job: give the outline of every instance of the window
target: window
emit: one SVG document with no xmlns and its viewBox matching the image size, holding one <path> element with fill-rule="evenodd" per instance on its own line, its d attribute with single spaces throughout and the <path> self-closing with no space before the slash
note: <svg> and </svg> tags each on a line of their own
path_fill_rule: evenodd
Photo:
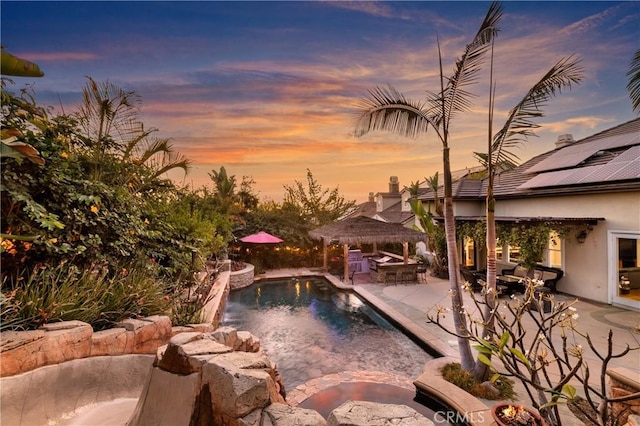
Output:
<svg viewBox="0 0 640 426">
<path fill-rule="evenodd" d="M 508 254 L 508 261 L 511 263 L 519 263 L 520 259 L 521 259 L 520 250 L 519 246 L 515 245 L 509 245 L 507 250 Z"/>
<path fill-rule="evenodd" d="M 502 244 L 498 238 L 496 241 L 496 260 L 503 260 L 503 248 Z"/>
<path fill-rule="evenodd" d="M 548 266 L 558 268 L 562 268 L 563 264 L 562 259 L 562 241 L 560 237 L 556 231 L 552 231 L 550 237 L 548 248 L 547 260 Z"/>
<path fill-rule="evenodd" d="M 462 264 L 469 269 L 475 269 L 475 243 L 473 239 L 467 236 L 463 239 L 463 255 Z"/>
</svg>

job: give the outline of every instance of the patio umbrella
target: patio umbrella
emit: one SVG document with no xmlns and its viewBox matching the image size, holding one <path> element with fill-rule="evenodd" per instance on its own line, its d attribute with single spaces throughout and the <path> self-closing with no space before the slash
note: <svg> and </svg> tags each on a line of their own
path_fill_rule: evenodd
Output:
<svg viewBox="0 0 640 426">
<path fill-rule="evenodd" d="M 239 240 L 245 243 L 264 244 L 276 244 L 284 241 L 283 240 L 266 232 L 260 231 L 260 232 L 246 236 Z"/>
</svg>

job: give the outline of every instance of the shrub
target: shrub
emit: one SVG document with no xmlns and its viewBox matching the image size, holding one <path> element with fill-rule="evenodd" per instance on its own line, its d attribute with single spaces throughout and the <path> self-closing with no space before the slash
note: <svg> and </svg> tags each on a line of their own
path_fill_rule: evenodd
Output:
<svg viewBox="0 0 640 426">
<path fill-rule="evenodd" d="M 120 273 L 111 276 L 106 270 L 82 270 L 66 261 L 55 267 L 37 267 L 13 281 L 4 284 L 1 301 L 2 320 L 0 331 L 34 329 L 44 324 L 58 321 L 79 320 L 90 324 L 96 330 L 105 329 L 124 319 L 142 317 L 158 314 L 169 314 L 171 299 L 162 286 L 149 271 L 122 268 Z"/>
<path fill-rule="evenodd" d="M 448 363 L 441 370 L 444 379 L 448 381 L 467 392 L 477 397 L 492 400 L 514 400 L 518 397 L 513 388 L 514 381 L 503 376 L 498 377 L 492 381 L 493 386 L 500 392 L 497 397 L 488 391 L 470 372 L 463 370 L 459 363 Z"/>
</svg>

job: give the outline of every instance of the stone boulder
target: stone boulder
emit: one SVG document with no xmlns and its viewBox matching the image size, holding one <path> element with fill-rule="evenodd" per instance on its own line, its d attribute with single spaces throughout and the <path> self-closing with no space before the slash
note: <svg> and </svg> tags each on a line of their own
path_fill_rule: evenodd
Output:
<svg viewBox="0 0 640 426">
<path fill-rule="evenodd" d="M 327 422 L 317 411 L 313 410 L 296 407 L 292 407 L 288 405 L 279 403 L 275 403 L 262 410 L 262 420 L 259 426 L 326 426 Z"/>
<path fill-rule="evenodd" d="M 210 359 L 203 367 L 203 384 L 209 386 L 215 416 L 214 424 L 229 424 L 237 419 L 245 416 L 257 408 L 263 408 L 272 403 L 284 402 L 284 398 L 279 394 L 276 384 L 276 374 L 269 359 L 262 353 L 231 352 L 226 354 L 222 354 Z"/>
<path fill-rule="evenodd" d="M 3 377 L 15 375 L 27 371 L 32 370 L 43 365 L 38 364 L 38 355 L 46 338 L 46 333 L 44 330 L 20 331 L 8 331 L 0 333 L 0 353 L 2 357 L 0 365 L 0 375 Z"/>
<path fill-rule="evenodd" d="M 232 352 L 232 348 L 219 343 L 209 335 L 196 332 L 186 332 L 172 337 L 168 345 L 159 349 L 154 365 L 166 371 L 176 374 L 186 375 L 200 372 L 203 364 L 215 355 Z"/>
<path fill-rule="evenodd" d="M 251 342 L 257 341 L 248 333 L 238 333 L 234 330 L 228 329 L 218 333 L 185 332 L 172 337 L 168 344 L 158 350 L 153 367 L 134 413 L 127 424 L 133 426 L 164 424 L 207 425 L 211 424 L 238 426 L 317 424 L 313 423 L 294 423 L 300 419 L 318 418 L 319 414 L 308 410 L 294 409 L 285 405 L 284 390 L 279 374 L 273 363 L 261 352 L 241 352 L 219 342 L 216 337 L 235 345 L 238 341 Z M 274 404 L 280 404 L 289 408 L 275 407 L 266 413 L 262 410 Z M 252 344 L 239 346 L 251 348 Z M 238 339 L 239 334 L 244 337 Z"/>
<path fill-rule="evenodd" d="M 235 351 L 250 352 L 258 352 L 260 349 L 260 343 L 259 339 L 247 331 L 238 331 L 231 327 L 220 327 L 212 333 L 213 337 L 219 342 L 230 347 Z"/>
<path fill-rule="evenodd" d="M 396 405 L 362 401 L 348 401 L 332 411 L 327 421 L 328 426 L 434 426 L 433 422 L 406 405 Z"/>
<path fill-rule="evenodd" d="M 123 328 L 130 332 L 134 332 L 133 353 L 140 354 L 153 354 L 159 346 L 164 345 L 172 335 L 172 325 L 169 317 L 156 315 L 139 319 L 126 319 L 118 323 L 118 327 Z"/>
</svg>

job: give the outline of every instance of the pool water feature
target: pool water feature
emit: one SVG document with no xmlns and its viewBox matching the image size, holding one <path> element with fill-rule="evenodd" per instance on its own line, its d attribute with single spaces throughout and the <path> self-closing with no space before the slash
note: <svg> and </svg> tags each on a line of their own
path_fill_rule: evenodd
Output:
<svg viewBox="0 0 640 426">
<path fill-rule="evenodd" d="M 260 281 L 247 288 L 232 291 L 229 296 L 222 325 L 249 331 L 260 339 L 262 348 L 271 360 L 275 362 L 287 388 L 291 389 L 312 379 L 339 372 L 364 370 L 385 372 L 414 379 L 422 373 L 424 364 L 433 358 L 354 294 L 338 290 L 322 277 L 298 277 L 289 279 Z"/>
</svg>

